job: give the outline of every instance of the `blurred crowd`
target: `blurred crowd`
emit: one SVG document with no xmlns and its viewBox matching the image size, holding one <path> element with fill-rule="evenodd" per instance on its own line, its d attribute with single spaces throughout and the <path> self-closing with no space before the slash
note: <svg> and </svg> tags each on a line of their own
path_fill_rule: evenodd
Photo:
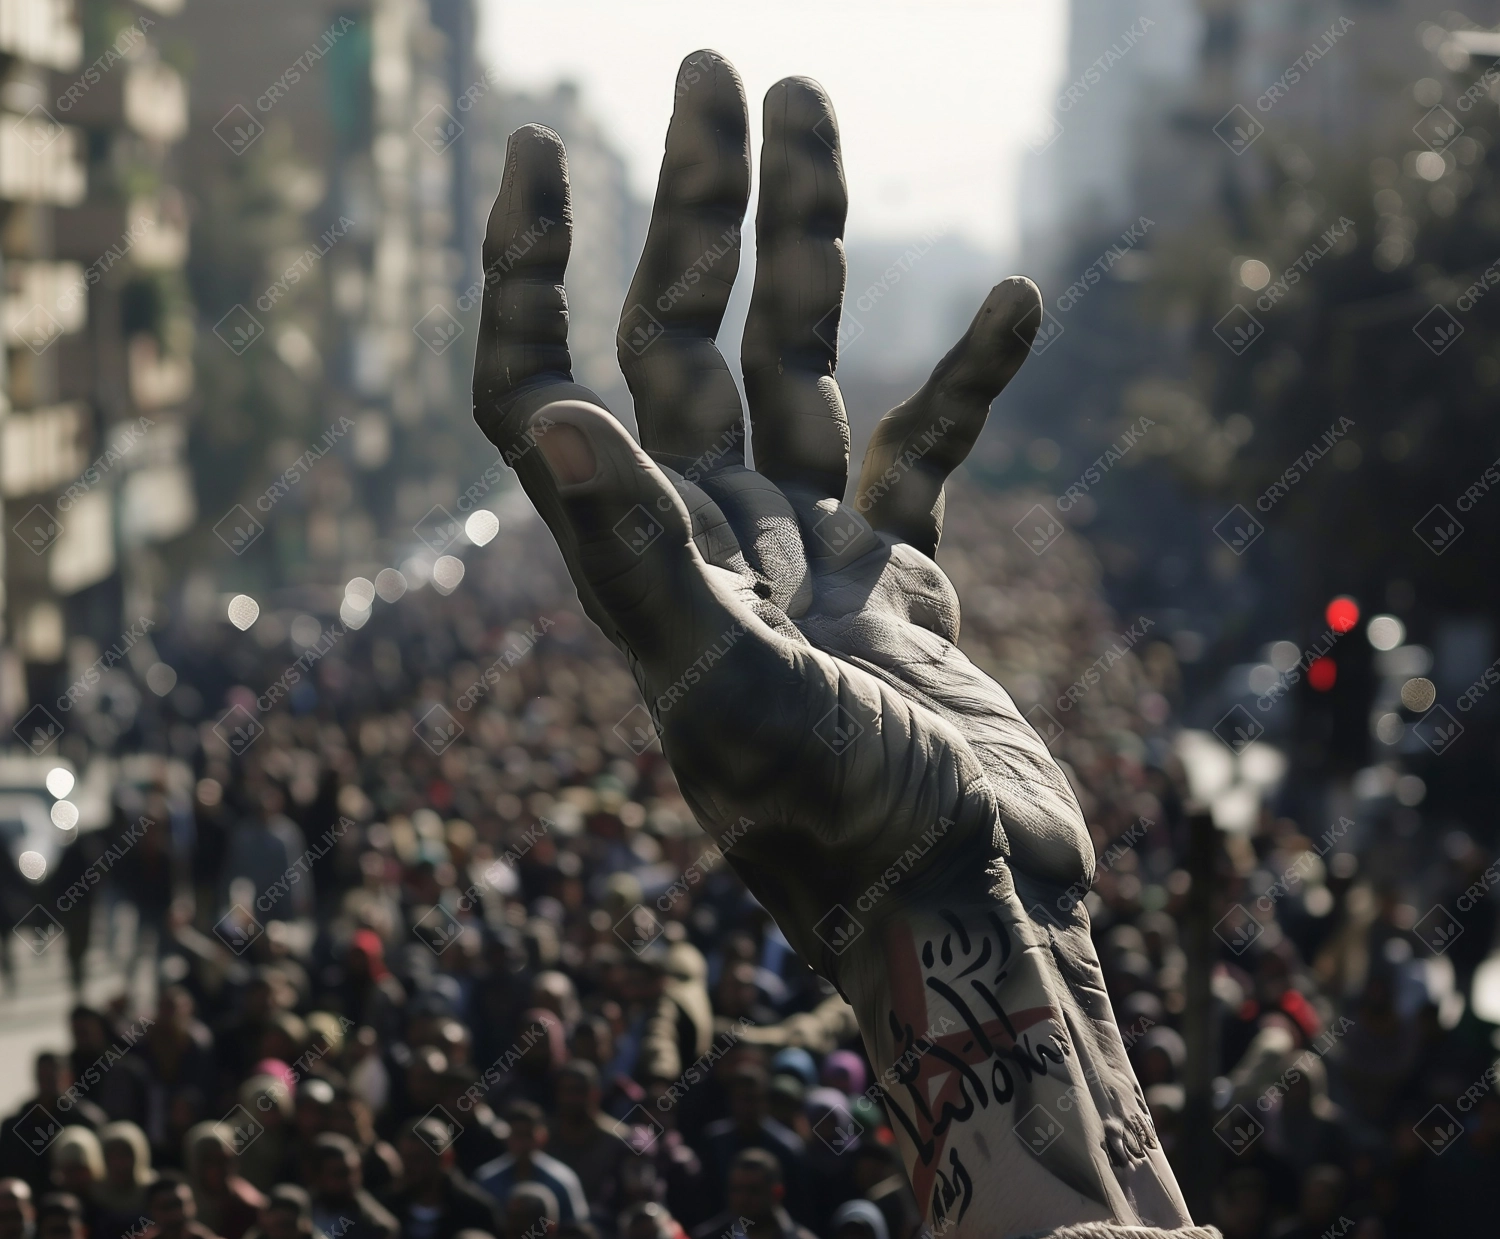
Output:
<svg viewBox="0 0 1500 1239">
<path fill-rule="evenodd" d="M 923 1227 L 848 1006 L 804 965 L 690 817 L 661 755 L 630 718 L 639 696 L 624 662 L 582 618 L 562 567 L 540 525 L 515 515 L 489 545 L 466 552 L 467 578 L 448 594 L 419 580 L 355 631 L 268 607 L 250 631 L 176 624 L 157 639 L 180 679 L 147 743 L 191 767 L 188 785 L 121 786 L 112 826 L 78 836 L 45 883 L 78 981 L 98 941 L 156 978 L 152 1008 L 77 1006 L 68 1043 L 35 1060 L 35 1092 L 0 1129 L 0 1239 L 719 1239 L 915 1239 Z M 1220 1163 L 1211 1219 L 1232 1239 L 1486 1234 L 1493 1210 L 1477 1187 L 1500 1170 L 1500 1117 L 1489 1034 L 1461 999 L 1494 934 L 1487 885 L 1442 955 L 1417 932 L 1414 899 L 1458 896 L 1485 870 L 1479 844 L 1455 829 L 1437 847 L 1412 809 L 1363 801 L 1341 830 L 1264 811 L 1255 831 L 1223 838 L 1218 860 L 1222 950 L 1212 974 Z M 1150 633 L 1061 707 L 1057 700 L 1133 621 L 1103 607 L 1097 561 L 1069 534 L 1040 555 L 1009 533 L 1030 502 L 971 491 L 951 503 L 940 559 L 964 600 L 963 647 L 1027 708 L 1041 702 L 1066 725 L 1048 740 L 1075 785 L 1102 859 L 1088 905 L 1113 1006 L 1167 1155 L 1178 1162 L 1185 1097 L 1187 783 L 1170 738 L 1182 703 L 1173 646 Z"/>
</svg>

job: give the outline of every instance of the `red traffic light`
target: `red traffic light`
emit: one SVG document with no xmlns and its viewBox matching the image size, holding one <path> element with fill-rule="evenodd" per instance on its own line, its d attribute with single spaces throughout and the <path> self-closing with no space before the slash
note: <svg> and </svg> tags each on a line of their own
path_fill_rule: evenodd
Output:
<svg viewBox="0 0 1500 1239">
<path fill-rule="evenodd" d="M 1342 634 L 1351 631 L 1359 621 L 1360 613 L 1359 606 L 1353 598 L 1346 596 L 1339 596 L 1330 601 L 1325 610 L 1325 618 L 1330 629 L 1336 633 Z"/>
<path fill-rule="evenodd" d="M 1319 692 L 1326 692 L 1332 689 L 1337 680 L 1337 666 L 1333 659 L 1326 657 L 1321 657 L 1314 660 L 1307 669 L 1307 676 L 1310 687 Z"/>
</svg>

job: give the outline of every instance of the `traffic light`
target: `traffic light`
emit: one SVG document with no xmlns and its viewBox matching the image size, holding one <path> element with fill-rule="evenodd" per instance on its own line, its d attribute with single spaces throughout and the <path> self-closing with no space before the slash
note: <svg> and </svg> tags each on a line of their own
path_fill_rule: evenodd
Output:
<svg viewBox="0 0 1500 1239">
<path fill-rule="evenodd" d="M 1302 764 L 1348 774 L 1365 766 L 1369 759 L 1369 711 L 1375 688 L 1373 653 L 1369 640 L 1359 627 L 1361 612 L 1356 598 L 1341 594 L 1329 600 L 1322 611 L 1323 630 L 1307 647 L 1309 660 L 1299 686 L 1296 735 Z"/>
</svg>

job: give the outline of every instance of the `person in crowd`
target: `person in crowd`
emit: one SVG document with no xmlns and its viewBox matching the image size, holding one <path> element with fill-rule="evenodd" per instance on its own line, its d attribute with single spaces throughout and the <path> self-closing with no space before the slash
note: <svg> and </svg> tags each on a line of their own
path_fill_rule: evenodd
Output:
<svg viewBox="0 0 1500 1239">
<path fill-rule="evenodd" d="M 869 1201 L 857 1198 L 848 1200 L 834 1211 L 828 1226 L 829 1239 L 889 1239 L 884 1216 L 876 1205 Z"/>
<path fill-rule="evenodd" d="M 80 1004 L 69 1015 L 74 1045 L 70 1055 L 71 1077 L 86 1087 L 85 1097 L 113 1121 L 140 1123 L 147 1117 L 149 1089 L 146 1064 L 138 1055 L 122 1053 L 131 1043 L 129 1038 L 120 1036 L 106 1013 Z"/>
<path fill-rule="evenodd" d="M 36 1056 L 34 1074 L 36 1092 L 0 1124 L 0 1170 L 7 1176 L 25 1178 L 32 1188 L 35 1200 L 49 1188 L 49 1166 L 43 1153 L 56 1135 L 56 1121 L 98 1129 L 108 1121 L 100 1108 L 74 1089 L 69 1061 L 65 1056 L 44 1050 Z"/>
<path fill-rule="evenodd" d="M 34 1198 L 29 1185 L 25 1180 L 13 1177 L 0 1178 L 0 1239 L 34 1239 L 36 1223 L 36 1212 Z"/>
<path fill-rule="evenodd" d="M 160 1173 L 148 1186 L 146 1192 L 146 1217 L 150 1219 L 150 1224 L 142 1234 L 141 1239 L 217 1239 L 214 1232 L 198 1219 L 194 1192 L 186 1177 L 176 1171 L 168 1170 Z"/>
<path fill-rule="evenodd" d="M 811 1232 L 794 1221 L 783 1204 L 785 1193 L 781 1162 L 774 1154 L 764 1148 L 750 1147 L 735 1154 L 729 1166 L 726 1209 L 694 1230 L 692 1239 L 721 1239 L 728 1234 L 745 1235 L 752 1239 L 815 1239 Z"/>
<path fill-rule="evenodd" d="M 256 1226 L 247 1232 L 247 1239 L 335 1239 L 317 1230 L 313 1223 L 309 1196 L 305 1189 L 293 1183 L 282 1183 L 272 1189 L 261 1212 Z"/>
<path fill-rule="evenodd" d="M 738 1154 L 748 1149 L 761 1149 L 775 1157 L 781 1168 L 778 1184 L 788 1198 L 788 1207 L 802 1211 L 805 1177 L 804 1157 L 806 1146 L 801 1139 L 769 1116 L 766 1073 L 761 1065 L 748 1063 L 733 1072 L 727 1081 L 729 1114 L 704 1128 L 702 1140 L 710 1185 L 716 1185 L 722 1201 L 727 1193 L 730 1168 Z"/>
<path fill-rule="evenodd" d="M 395 1217 L 363 1187 L 360 1156 L 352 1141 L 338 1133 L 327 1132 L 316 1137 L 308 1163 L 313 1223 L 320 1232 L 329 1236 L 336 1234 L 352 1239 L 399 1239 L 400 1226 Z"/>
<path fill-rule="evenodd" d="M 444 1121 L 430 1116 L 416 1119 L 403 1126 L 398 1148 L 404 1172 L 386 1193 L 383 1203 L 399 1223 L 404 1239 L 452 1239 L 459 1230 L 476 1229 L 499 1235 L 502 1213 L 493 1195 L 479 1189 L 458 1170 L 452 1146 L 452 1132 Z"/>
<path fill-rule="evenodd" d="M 225 1239 L 241 1239 L 256 1222 L 267 1201 L 265 1195 L 239 1173 L 233 1133 L 227 1124 L 212 1121 L 199 1123 L 189 1130 L 184 1140 L 182 1160 L 188 1182 L 193 1192 L 198 1220 L 211 1231 Z"/>
<path fill-rule="evenodd" d="M 533 1102 L 518 1101 L 510 1104 L 504 1116 L 509 1127 L 508 1152 L 476 1171 L 477 1184 L 503 1205 L 519 1182 L 535 1182 L 545 1187 L 555 1196 L 559 1222 L 568 1223 L 587 1220 L 590 1214 L 589 1204 L 578 1176 L 570 1167 L 546 1152 L 550 1133 L 544 1110 Z"/>
<path fill-rule="evenodd" d="M 154 1177 L 148 1140 L 143 1130 L 132 1122 L 120 1121 L 108 1124 L 98 1133 L 105 1166 L 104 1178 L 93 1188 L 94 1200 L 100 1211 L 98 1234 L 92 1239 L 119 1239 L 131 1232 L 146 1213 L 146 1189 Z"/>
<path fill-rule="evenodd" d="M 79 1198 L 67 1192 L 52 1192 L 42 1196 L 37 1206 L 36 1233 L 37 1239 L 89 1239 L 83 1206 Z"/>
<path fill-rule="evenodd" d="M 547 1239 L 561 1233 L 558 1197 L 541 1182 L 524 1182 L 516 1185 L 505 1204 L 503 1239 Z"/>
<path fill-rule="evenodd" d="M 50 1183 L 53 1188 L 76 1199 L 83 1211 L 85 1230 L 90 1237 L 102 1233 L 102 1210 L 95 1191 L 105 1178 L 105 1164 L 102 1146 L 95 1132 L 85 1125 L 65 1126 L 48 1151 L 50 1162 Z"/>
<path fill-rule="evenodd" d="M 611 1218 L 616 1211 L 620 1190 L 618 1180 L 622 1163 L 632 1152 L 630 1146 L 618 1133 L 618 1122 L 601 1113 L 601 1088 L 597 1066 L 585 1060 L 575 1059 L 565 1065 L 557 1075 L 557 1115 L 547 1143 L 548 1154 L 573 1172 L 594 1209 Z"/>
</svg>

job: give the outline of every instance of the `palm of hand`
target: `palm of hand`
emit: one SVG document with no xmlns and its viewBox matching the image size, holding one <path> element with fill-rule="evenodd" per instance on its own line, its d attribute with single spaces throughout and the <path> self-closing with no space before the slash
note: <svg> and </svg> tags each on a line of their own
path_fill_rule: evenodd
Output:
<svg viewBox="0 0 1500 1239">
<path fill-rule="evenodd" d="M 836 123 L 823 90 L 805 78 L 781 81 L 767 95 L 755 283 L 741 354 L 757 470 L 746 468 L 741 397 L 714 342 L 736 273 L 750 173 L 744 89 L 727 61 L 705 51 L 683 62 L 651 228 L 620 327 L 620 361 L 636 403 L 639 447 L 588 390 L 572 383 L 562 280 L 571 238 L 565 156 L 555 134 L 534 125 L 514 133 L 485 245 L 486 290 L 474 382 L 476 419 L 506 456 L 557 538 L 587 612 L 628 657 L 685 798 L 803 957 L 849 992 L 876 1065 L 891 1048 L 876 1008 L 897 989 L 868 951 L 840 960 L 851 933 L 828 923 L 939 822 L 946 836 L 942 864 L 918 864 L 876 918 L 888 923 L 921 906 L 967 904 L 1019 949 L 1016 986 L 1055 1016 L 1060 1043 L 1074 1047 L 1102 1118 L 1046 1162 L 1090 1213 L 1132 1220 L 1129 1175 L 1146 1163 L 1155 1216 L 1178 1221 L 1183 1212 L 1164 1162 L 1136 1142 L 1150 1128 L 1115 1031 L 1076 898 L 1051 931 L 1037 929 L 1025 909 L 1092 877 L 1092 847 L 1067 780 L 1005 692 L 959 653 L 956 591 L 932 559 L 941 529 L 944 479 L 971 449 L 993 400 L 1024 359 L 1041 314 L 1036 288 L 1021 278 L 1000 283 L 922 389 L 881 420 L 851 505 L 845 503 L 849 430 L 833 374 L 845 273 L 841 236 L 846 205 Z M 1093 1148 L 1108 1141 L 1117 1185 Z"/>
</svg>

